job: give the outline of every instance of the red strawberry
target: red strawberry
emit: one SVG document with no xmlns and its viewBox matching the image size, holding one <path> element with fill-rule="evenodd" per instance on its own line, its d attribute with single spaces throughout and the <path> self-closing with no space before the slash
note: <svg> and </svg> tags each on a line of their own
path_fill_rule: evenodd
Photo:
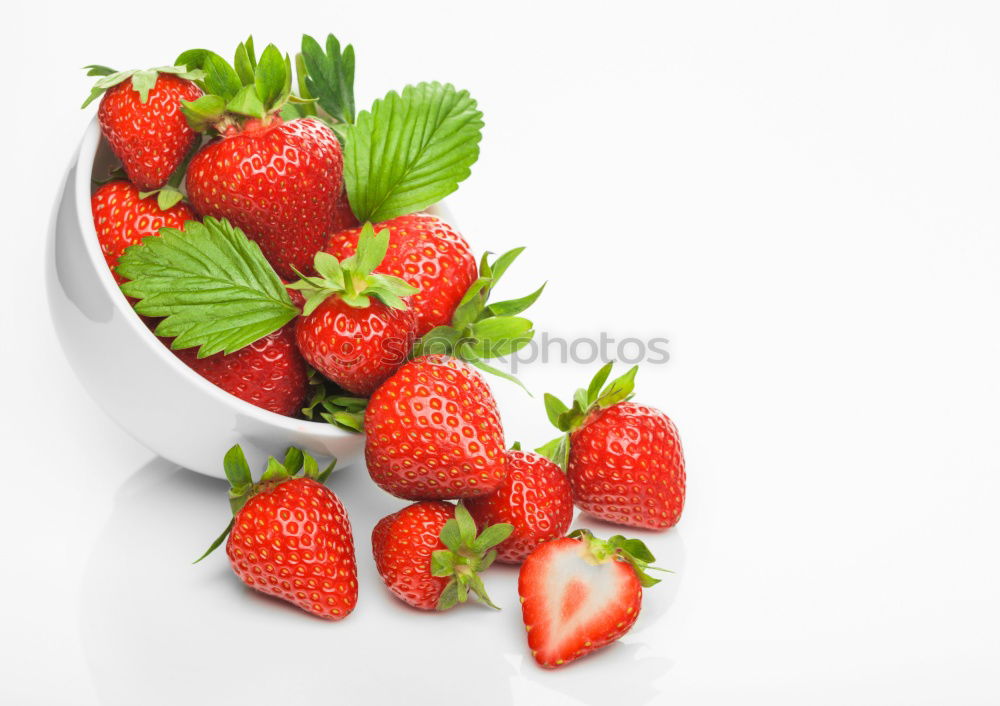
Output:
<svg viewBox="0 0 1000 706">
<path fill-rule="evenodd" d="M 219 353 L 202 358 L 197 357 L 198 348 L 189 348 L 173 351 L 179 359 L 208 381 L 240 399 L 266 410 L 285 416 L 296 416 L 303 405 L 309 390 L 309 384 L 306 364 L 295 343 L 295 328 L 293 322 L 229 355 Z M 161 339 L 168 345 L 170 340 Z"/>
<path fill-rule="evenodd" d="M 369 223 L 362 234 L 357 255 L 340 262 L 327 253 L 317 253 L 314 266 L 321 276 L 304 278 L 290 287 L 303 293 L 307 301 L 296 327 L 297 343 L 304 357 L 316 370 L 348 392 L 364 396 L 371 393 L 402 365 L 410 351 L 415 336 L 416 316 L 401 297 L 411 295 L 415 290 L 398 277 L 371 274 L 389 246 L 389 231 L 383 229 L 376 237 Z"/>
<path fill-rule="evenodd" d="M 331 234 L 351 229 L 358 228 L 362 225 L 355 216 L 351 208 L 347 195 L 346 190 L 342 190 L 335 204 L 330 230 Z M 352 254 L 358 238 L 354 237 L 354 248 L 349 252 L 344 253 L 336 252 L 332 252 L 339 260 Z"/>
<path fill-rule="evenodd" d="M 588 389 L 578 391 L 572 409 L 568 408 L 550 395 L 545 395 L 551 421 L 561 430 L 569 432 L 568 443 L 567 475 L 573 490 L 574 501 L 578 507 L 606 521 L 639 528 L 663 530 L 676 524 L 683 510 L 686 479 L 683 453 L 677 429 L 666 415 L 653 408 L 629 402 L 634 386 L 635 367 L 600 391 L 612 367 L 608 364 L 598 372 Z M 564 437 L 550 443 L 549 450 L 563 443 Z"/>
<path fill-rule="evenodd" d="M 511 524 L 514 529 L 512 535 L 497 547 L 499 562 L 520 563 L 542 542 L 562 537 L 568 532 L 573 516 L 573 503 L 570 485 L 563 471 L 549 459 L 537 454 L 514 449 L 506 452 L 508 476 L 498 490 L 492 494 L 466 500 L 466 506 L 480 527 L 502 522 Z"/>
<path fill-rule="evenodd" d="M 529 647 L 535 660 L 544 668 L 554 668 L 579 658 L 620 638 L 634 625 L 641 607 L 642 588 L 659 582 L 645 573 L 654 558 L 641 541 L 617 536 L 605 541 L 594 538 L 588 530 L 579 530 L 568 537 L 543 543 L 526 559 L 520 570 L 518 587 Z"/>
<path fill-rule="evenodd" d="M 201 89 L 188 78 L 201 78 L 201 72 L 188 72 L 182 67 L 169 67 L 146 71 L 116 72 L 100 67 L 89 67 L 91 75 L 106 75 L 98 81 L 84 107 L 104 92 L 97 115 L 103 134 L 121 163 L 131 182 L 144 191 L 151 191 L 164 186 L 173 172 L 179 167 L 199 139 L 198 134 L 190 127 L 181 110 L 182 101 L 194 101 L 202 95 Z"/>
<path fill-rule="evenodd" d="M 203 148 L 192 160 L 187 171 L 187 187 L 190 200 L 198 214 L 227 219 L 259 244 L 266 258 L 283 278 L 292 278 L 294 268 L 304 271 L 311 266 L 314 254 L 325 245 L 342 185 L 343 162 L 340 145 L 332 131 L 316 118 L 303 118 L 285 122 L 275 115 L 262 120 L 248 120 L 241 129 L 231 126 L 221 138 Z"/>
<path fill-rule="evenodd" d="M 271 458 L 259 482 L 254 483 L 241 447 L 235 446 L 225 456 L 226 474 L 232 486 L 230 497 L 234 517 L 230 526 L 202 557 L 212 552 L 227 535 L 226 552 L 236 575 L 251 588 L 287 601 L 321 618 L 340 621 L 355 608 L 358 594 L 355 556 L 351 526 L 345 509 L 335 494 L 322 483 L 333 467 L 319 473 L 315 459 L 297 449 L 290 448 L 283 464 Z"/>
<path fill-rule="evenodd" d="M 422 610 L 444 610 L 467 600 L 469 590 L 482 602 L 496 608 L 487 595 L 478 573 L 486 569 L 495 559 L 496 551 L 491 548 L 511 532 L 511 525 L 496 525 L 486 528 L 477 538 L 475 525 L 471 517 L 461 504 L 457 507 L 442 501 L 425 501 L 410 505 L 378 522 L 373 530 L 372 539 L 373 553 L 379 575 L 392 593 L 402 601 Z"/>
<path fill-rule="evenodd" d="M 105 258 L 119 285 L 126 280 L 113 271 L 126 247 L 138 244 L 144 237 L 157 236 L 161 227 L 181 228 L 185 222 L 195 219 L 195 215 L 185 203 L 180 202 L 162 211 L 154 197 L 141 198 L 139 189 L 127 181 L 119 180 L 102 185 L 93 195 L 91 202 L 95 228 Z"/>
<path fill-rule="evenodd" d="M 502 485 L 507 473 L 502 425 L 493 396 L 481 376 L 462 362 L 446 355 L 432 355 L 417 358 L 405 364 L 371 396 L 365 415 L 366 459 L 368 470 L 374 481 L 387 492 L 406 499 L 468 498 L 492 493 Z"/>
<path fill-rule="evenodd" d="M 377 270 L 403 279 L 420 290 L 411 300 L 418 317 L 417 336 L 422 336 L 436 326 L 450 324 L 455 309 L 477 276 L 476 261 L 465 239 L 445 222 L 435 216 L 424 213 L 416 213 L 391 219 L 375 226 L 390 231 L 390 247 L 387 255 Z M 326 250 L 341 260 L 355 252 L 361 230 L 357 228 L 333 234 Z"/>
</svg>

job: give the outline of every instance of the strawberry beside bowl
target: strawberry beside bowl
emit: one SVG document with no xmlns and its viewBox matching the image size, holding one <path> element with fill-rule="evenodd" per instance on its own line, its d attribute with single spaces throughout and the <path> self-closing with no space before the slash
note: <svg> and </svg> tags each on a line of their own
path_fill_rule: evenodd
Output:
<svg viewBox="0 0 1000 706">
<path fill-rule="evenodd" d="M 51 224 L 47 260 L 47 281 L 50 310 L 61 345 L 82 384 L 108 415 L 140 443 L 179 466 L 211 476 L 223 478 L 222 458 L 229 448 L 240 443 L 253 467 L 262 467 L 268 455 L 281 455 L 288 446 L 298 446 L 322 460 L 337 457 L 339 470 L 358 462 L 365 437 L 324 422 L 314 422 L 287 417 L 263 410 L 221 390 L 185 365 L 149 331 L 120 291 L 100 249 L 91 214 L 92 178 L 104 176 L 114 161 L 95 118 L 87 128 L 56 205 Z"/>
</svg>

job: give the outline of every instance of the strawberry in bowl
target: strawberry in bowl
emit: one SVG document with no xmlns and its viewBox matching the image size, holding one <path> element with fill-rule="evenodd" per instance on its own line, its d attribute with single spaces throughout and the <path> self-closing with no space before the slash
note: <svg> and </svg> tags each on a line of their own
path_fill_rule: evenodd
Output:
<svg viewBox="0 0 1000 706">
<path fill-rule="evenodd" d="M 54 219 L 49 273 L 50 305 L 60 339 L 81 381 L 109 414 L 142 443 L 179 465 L 218 476 L 217 457 L 239 443 L 252 464 L 262 463 L 293 441 L 319 458 L 340 457 L 339 469 L 359 458 L 366 395 L 382 376 L 362 388 L 325 376 L 317 356 L 312 366 L 303 352 L 315 332 L 300 342 L 294 334 L 307 302 L 285 284 L 320 275 L 313 267 L 334 233 L 363 224 L 392 221 L 425 211 L 457 188 L 478 156 L 483 121 L 472 97 L 448 84 L 422 82 L 388 94 L 366 110 L 355 110 L 353 92 L 353 49 L 329 37 L 325 46 L 304 36 L 299 61 L 293 63 L 273 45 L 257 55 L 251 39 L 239 44 L 233 64 L 206 50 L 184 51 L 173 65 L 147 71 L 118 72 L 99 66 L 88 67 L 97 80 L 88 102 L 100 100 L 99 116 L 86 134 Z M 406 334 L 397 358 L 386 369 L 403 364 L 416 335 Z M 98 181 L 113 170 L 116 178 L 104 187 Z M 364 149 L 374 143 L 383 142 L 386 149 Z"/>
</svg>

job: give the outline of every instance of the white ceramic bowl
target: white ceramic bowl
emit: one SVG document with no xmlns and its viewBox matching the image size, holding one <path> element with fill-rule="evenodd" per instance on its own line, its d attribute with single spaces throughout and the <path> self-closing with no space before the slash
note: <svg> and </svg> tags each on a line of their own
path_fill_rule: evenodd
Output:
<svg viewBox="0 0 1000 706">
<path fill-rule="evenodd" d="M 92 176 L 104 177 L 115 159 L 102 139 L 96 117 L 87 128 L 68 174 L 52 218 L 47 256 L 47 280 L 51 316 L 65 353 L 83 385 L 106 413 L 133 437 L 159 455 L 180 466 L 211 476 L 224 477 L 222 462 L 225 452 L 236 443 L 241 444 L 255 473 L 262 471 L 267 455 L 281 455 L 290 444 L 301 447 L 323 460 L 335 455 L 339 470 L 359 462 L 364 437 L 323 423 L 293 419 L 265 411 L 221 390 L 184 365 L 149 331 L 121 293 L 103 257 L 94 228 L 91 208 Z"/>
</svg>

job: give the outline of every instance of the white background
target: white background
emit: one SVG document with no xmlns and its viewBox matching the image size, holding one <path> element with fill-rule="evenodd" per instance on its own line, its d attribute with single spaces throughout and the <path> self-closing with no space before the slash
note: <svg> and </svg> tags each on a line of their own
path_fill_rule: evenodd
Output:
<svg viewBox="0 0 1000 706">
<path fill-rule="evenodd" d="M 13 3 L 1 29 L 8 80 L 3 125 L 2 427 L 5 441 L 0 499 L 0 702 L 5 704 L 348 703 L 486 703 L 858 704 L 998 704 L 998 430 L 1000 426 L 997 302 L 1000 261 L 1000 15 L 992 3 L 929 2 L 469 3 L 242 3 L 152 6 L 133 3 Z M 648 593 L 640 623 L 619 645 L 555 674 L 535 669 L 522 643 L 512 570 L 486 576 L 506 610 L 494 615 L 471 605 L 444 616 L 415 614 L 386 597 L 370 565 L 367 534 L 377 518 L 402 504 L 374 490 L 362 470 L 333 481 L 355 519 L 363 593 L 357 612 L 341 624 L 325 624 L 242 590 L 221 554 L 194 568 L 188 564 L 227 521 L 223 484 L 166 467 L 107 420 L 74 380 L 49 323 L 41 275 L 49 209 L 90 112 L 77 110 L 90 84 L 78 67 L 94 62 L 125 68 L 168 64 L 181 49 L 204 45 L 226 53 L 248 33 L 293 49 L 301 32 L 335 32 L 358 49 L 358 106 L 410 81 L 444 79 L 473 91 L 487 118 L 482 158 L 450 205 L 476 250 L 529 245 L 504 291 L 518 295 L 546 278 L 550 287 L 532 312 L 539 329 L 563 336 L 666 336 L 671 362 L 641 370 L 638 400 L 659 406 L 678 423 L 687 452 L 690 502 L 678 530 L 647 537 L 663 564 L 679 572 Z M 495 386 L 511 440 L 539 443 L 550 436 L 539 401 L 500 381 Z M 596 366 L 547 364 L 522 371 L 531 389 L 568 395 Z"/>
</svg>

